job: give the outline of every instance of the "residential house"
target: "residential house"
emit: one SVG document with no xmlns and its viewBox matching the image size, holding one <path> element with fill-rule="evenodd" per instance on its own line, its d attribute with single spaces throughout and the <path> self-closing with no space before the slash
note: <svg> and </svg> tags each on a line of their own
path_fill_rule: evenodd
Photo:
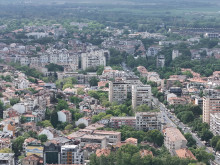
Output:
<svg viewBox="0 0 220 165">
<path fill-rule="evenodd" d="M 33 154 L 34 155 L 30 155 L 22 159 L 22 165 L 43 165 L 43 158 L 37 155 Z"/>
<path fill-rule="evenodd" d="M 58 116 L 58 121 L 70 123 L 72 122 L 72 115 L 70 111 L 66 110 L 62 110 L 62 111 L 57 112 Z"/>
</svg>

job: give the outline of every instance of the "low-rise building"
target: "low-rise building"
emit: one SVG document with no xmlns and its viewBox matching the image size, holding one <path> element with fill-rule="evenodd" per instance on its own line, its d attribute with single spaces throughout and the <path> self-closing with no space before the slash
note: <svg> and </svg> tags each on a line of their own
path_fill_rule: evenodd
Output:
<svg viewBox="0 0 220 165">
<path fill-rule="evenodd" d="M 37 155 L 33 154 L 34 155 L 30 155 L 22 159 L 22 165 L 43 165 L 43 158 Z"/>
<path fill-rule="evenodd" d="M 0 153 L 0 164 L 5 165 L 15 165 L 15 160 L 14 153 Z"/>
<path fill-rule="evenodd" d="M 110 127 L 115 128 L 116 128 L 116 129 L 121 127 L 121 126 L 125 125 L 129 126 L 133 128 L 136 128 L 136 118 L 134 117 L 111 117 L 110 120 Z"/>
<path fill-rule="evenodd" d="M 179 149 L 175 151 L 177 156 L 182 159 L 191 159 L 196 160 L 195 156 L 193 154 L 189 149 L 183 148 L 184 149 Z"/>
<path fill-rule="evenodd" d="M 81 139 L 81 143 L 80 143 L 83 148 L 86 144 L 94 144 L 101 145 L 101 148 L 106 148 L 107 146 L 107 138 L 105 136 L 89 135 L 85 135 L 80 138 Z"/>
<path fill-rule="evenodd" d="M 187 98 L 181 97 L 170 97 L 168 100 L 169 104 L 172 105 L 185 105 L 189 102 L 185 99 Z"/>
<path fill-rule="evenodd" d="M 104 136 L 107 138 L 107 143 L 112 145 L 116 145 L 117 143 L 121 142 L 121 132 L 111 131 L 96 130 L 94 130 L 93 135 Z"/>
<path fill-rule="evenodd" d="M 115 128 L 119 128 L 124 125 L 129 126 L 138 130 L 151 130 L 156 129 L 160 130 L 161 128 L 161 113 L 157 112 L 137 112 L 135 115 L 135 117 L 111 117 L 109 123 L 110 123 L 110 127 Z"/>
<path fill-rule="evenodd" d="M 72 122 L 72 115 L 70 111 L 66 110 L 62 110 L 62 111 L 57 112 L 58 116 L 58 121 L 70 123 Z"/>
</svg>

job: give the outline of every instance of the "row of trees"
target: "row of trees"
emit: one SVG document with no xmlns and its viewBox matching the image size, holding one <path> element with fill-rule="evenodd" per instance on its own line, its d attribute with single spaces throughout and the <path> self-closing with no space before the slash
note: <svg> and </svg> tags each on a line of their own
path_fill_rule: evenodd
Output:
<svg viewBox="0 0 220 165">
<path fill-rule="evenodd" d="M 140 153 L 140 152 L 139 148 L 133 145 L 125 145 L 120 148 L 115 152 L 111 152 L 110 155 L 106 156 L 102 155 L 101 157 L 97 157 L 95 154 L 91 155 L 90 160 L 90 164 L 93 165 L 100 165 L 104 164 L 109 165 L 138 165 L 175 165 L 179 164 L 184 165 L 189 165 L 190 163 L 194 163 L 198 162 L 196 160 L 182 159 L 168 155 L 164 155 L 160 157 L 153 157 L 149 155 L 147 156 L 142 156 Z"/>
</svg>

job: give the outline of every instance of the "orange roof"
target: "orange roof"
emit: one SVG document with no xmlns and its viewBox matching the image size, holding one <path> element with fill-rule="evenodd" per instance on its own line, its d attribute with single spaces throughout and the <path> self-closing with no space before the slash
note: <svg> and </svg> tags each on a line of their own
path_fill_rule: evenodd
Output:
<svg viewBox="0 0 220 165">
<path fill-rule="evenodd" d="M 138 141 L 136 138 L 129 138 L 125 140 L 126 143 L 131 144 L 135 144 L 136 145 Z"/>
<path fill-rule="evenodd" d="M 100 87 L 104 86 L 109 82 L 107 81 L 101 81 L 99 82 L 98 83 L 98 87 Z"/>
<path fill-rule="evenodd" d="M 100 149 L 96 150 L 96 156 L 98 157 L 103 156 L 101 155 L 108 156 L 110 154 L 110 150 L 108 149 Z"/>
<path fill-rule="evenodd" d="M 28 156 L 23 159 L 23 160 L 36 161 L 40 161 L 38 162 L 43 161 L 43 157 L 42 159 L 41 157 L 34 154 L 29 156 Z"/>
<path fill-rule="evenodd" d="M 196 160 L 195 156 L 194 156 L 190 150 L 186 149 L 179 149 L 174 151 L 176 152 L 176 153 L 179 158 L 187 158 Z"/>
<path fill-rule="evenodd" d="M 153 155 L 152 151 L 146 150 L 141 150 L 140 153 L 141 157 L 147 156 L 150 155 L 153 157 Z"/>
<path fill-rule="evenodd" d="M 164 132 L 165 132 L 167 137 L 169 137 L 170 141 L 177 141 L 181 140 L 181 141 L 185 140 L 186 141 L 185 137 L 183 135 L 179 130 L 179 129 L 172 127 L 168 127 L 170 128 L 166 128 Z"/>
</svg>

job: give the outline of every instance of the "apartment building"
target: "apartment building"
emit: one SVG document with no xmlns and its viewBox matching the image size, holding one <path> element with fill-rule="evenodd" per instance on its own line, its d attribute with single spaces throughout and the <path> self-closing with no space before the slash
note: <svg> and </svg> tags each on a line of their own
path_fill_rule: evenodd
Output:
<svg viewBox="0 0 220 165">
<path fill-rule="evenodd" d="M 168 149 L 171 154 L 171 155 L 175 155 L 176 153 L 175 151 L 179 149 L 187 148 L 186 143 L 187 145 L 187 140 L 185 138 L 179 130 L 179 129 L 172 127 L 168 128 L 167 128 L 163 130 L 164 134 L 164 144 L 167 149 Z"/>
<path fill-rule="evenodd" d="M 156 129 L 160 130 L 161 128 L 161 113 L 157 112 L 137 112 L 135 115 L 135 117 L 111 117 L 110 122 L 110 127 L 115 128 L 119 128 L 124 125 L 129 126 L 138 130 L 151 130 Z"/>
<path fill-rule="evenodd" d="M 37 67 L 40 66 L 44 66 L 50 63 L 57 64 L 63 66 L 66 70 L 66 68 L 71 71 L 73 71 L 78 70 L 78 66 L 79 58 L 78 54 L 70 53 L 67 49 L 63 49 L 59 50 L 50 48 L 43 54 L 42 54 L 38 57 L 21 57 L 20 60 L 20 64 L 23 65 L 28 65 Z"/>
<path fill-rule="evenodd" d="M 110 120 L 110 127 L 115 128 L 116 128 L 116 129 L 121 127 L 123 125 L 129 126 L 133 128 L 136 128 L 136 118 L 134 117 L 111 117 Z"/>
<path fill-rule="evenodd" d="M 107 139 L 107 143 L 113 145 L 115 145 L 121 142 L 121 132 L 111 131 L 96 130 L 93 132 L 93 135 L 101 136 L 105 136 Z"/>
<path fill-rule="evenodd" d="M 116 102 L 120 104 L 124 102 L 127 99 L 128 89 L 127 83 L 121 81 L 119 82 L 110 82 L 109 85 L 109 101 L 112 102 Z"/>
<path fill-rule="evenodd" d="M 96 144 L 101 146 L 101 148 L 106 148 L 107 146 L 107 138 L 105 136 L 89 135 L 85 135 L 81 137 L 80 136 L 81 142 L 81 146 L 83 147 L 87 144 Z"/>
<path fill-rule="evenodd" d="M 160 130 L 161 128 L 161 113 L 157 112 L 138 112 L 135 114 L 136 122 L 136 129 L 139 130 L 146 130 L 144 131 L 156 129 Z"/>
<path fill-rule="evenodd" d="M 83 151 L 80 147 L 79 145 L 65 145 L 61 147 L 61 164 L 82 164 L 83 162 Z"/>
<path fill-rule="evenodd" d="M 204 96 L 203 99 L 203 122 L 205 122 L 209 124 L 210 124 L 210 115 L 215 113 L 219 113 L 220 111 L 220 97 L 210 96 Z"/>
<path fill-rule="evenodd" d="M 15 162 L 14 153 L 0 153 L 0 164 L 3 165 L 15 165 Z"/>
<path fill-rule="evenodd" d="M 157 68 L 161 68 L 159 67 L 163 68 L 165 65 L 165 56 L 163 55 L 159 55 L 158 57 L 157 55 L 156 65 L 157 63 Z"/>
<path fill-rule="evenodd" d="M 149 85 L 132 85 L 132 106 L 134 110 L 136 107 L 141 105 L 144 104 L 149 105 L 147 106 L 151 107 L 151 86 Z"/>
<path fill-rule="evenodd" d="M 176 105 L 174 106 L 181 105 L 185 105 L 189 102 L 185 99 L 187 98 L 181 97 L 170 97 L 168 100 L 169 104 L 172 105 Z"/>
<path fill-rule="evenodd" d="M 220 112 L 218 113 L 210 114 L 210 129 L 211 131 L 215 136 L 220 135 Z"/>
<path fill-rule="evenodd" d="M 95 50 L 97 51 L 92 51 L 84 53 L 81 54 L 81 66 L 83 70 L 87 70 L 85 69 L 95 67 L 102 66 L 106 66 L 106 56 L 105 51 L 101 50 Z"/>
<path fill-rule="evenodd" d="M 178 51 L 180 50 L 173 50 L 172 53 L 172 60 L 173 60 L 181 55 L 182 54 Z"/>
</svg>

